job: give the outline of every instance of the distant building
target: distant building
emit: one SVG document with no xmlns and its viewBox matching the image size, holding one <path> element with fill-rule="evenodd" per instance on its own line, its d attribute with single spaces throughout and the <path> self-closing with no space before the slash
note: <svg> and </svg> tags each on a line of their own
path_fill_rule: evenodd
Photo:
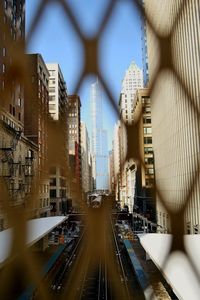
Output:
<svg viewBox="0 0 200 300">
<path fill-rule="evenodd" d="M 155 184 L 155 177 L 154 154 L 152 136 L 152 128 L 151 103 L 150 92 L 148 88 L 138 89 L 135 96 L 134 115 L 134 120 L 137 121 L 139 117 L 139 127 L 140 145 L 139 145 L 142 164 L 137 164 L 136 179 L 136 187 L 134 207 L 137 212 L 141 213 L 150 219 L 155 222 L 156 221 L 155 217 L 156 215 L 155 209 L 156 205 L 155 200 L 155 190 L 154 192 Z"/>
<path fill-rule="evenodd" d="M 126 157 L 127 151 L 127 141 L 126 130 L 124 123 L 129 125 L 133 124 L 134 116 L 133 117 L 135 101 L 135 96 L 137 89 L 143 87 L 143 74 L 141 69 L 137 66 L 135 62 L 131 62 L 130 66 L 126 71 L 125 76 L 122 83 L 122 88 L 120 96 L 119 105 L 119 109 L 122 122 L 121 121 L 119 129 L 120 131 L 119 143 L 120 163 L 120 175 L 118 175 L 118 185 L 119 191 L 118 195 L 120 203 L 122 208 L 125 206 L 129 208 L 129 212 L 132 213 L 133 211 L 134 200 L 135 190 L 135 164 L 133 160 L 124 161 Z"/>
<path fill-rule="evenodd" d="M 71 181 L 71 198 L 73 202 L 73 206 L 77 206 L 81 199 L 82 180 L 81 173 L 81 123 L 80 119 L 81 113 L 81 104 L 80 97 L 77 95 L 69 95 L 68 98 L 68 133 L 69 153 L 70 159 Z"/>
<path fill-rule="evenodd" d="M 46 65 L 50 75 L 49 80 L 49 112 L 52 119 L 51 124 L 52 128 L 59 126 L 57 130 L 62 131 L 63 149 L 58 149 L 63 157 L 60 162 L 50 166 L 50 199 L 52 208 L 51 213 L 53 215 L 65 215 L 67 212 L 67 202 L 69 190 L 69 183 L 67 180 L 67 172 L 69 167 L 68 148 L 68 134 L 67 113 L 68 105 L 67 90 L 65 81 L 62 72 L 58 63 L 47 63 Z M 56 135 L 55 129 L 54 131 L 55 135 Z"/>
<path fill-rule="evenodd" d="M 120 194 L 121 184 L 121 167 L 122 165 L 120 151 L 121 147 L 119 146 L 121 145 L 120 132 L 121 123 L 119 120 L 115 125 L 113 135 L 113 141 L 112 145 L 113 153 L 113 169 L 114 175 L 115 193 L 115 197 L 118 204 L 119 205 L 122 207 L 124 204 L 125 203 L 121 203 L 120 198 L 121 192 Z"/>
<path fill-rule="evenodd" d="M 25 136 L 33 142 L 38 145 L 38 176 L 40 184 L 39 185 L 39 209 L 38 216 L 48 216 L 50 208 L 49 193 L 49 178 L 48 173 L 45 167 L 47 158 L 47 149 L 48 145 L 47 138 L 48 114 L 49 116 L 48 109 L 49 98 L 48 89 L 49 73 L 43 60 L 42 56 L 39 54 L 28 54 L 26 56 L 28 67 L 27 85 L 25 87 L 24 122 L 25 129 L 24 130 Z"/>
<path fill-rule="evenodd" d="M 98 81 L 91 85 L 90 90 L 90 97 L 91 113 L 92 135 L 92 151 L 93 169 L 94 185 L 94 189 L 99 192 L 108 191 L 109 187 L 108 166 L 108 156 L 107 135 L 107 131 L 103 129 L 103 123 L 102 100 L 102 94 L 101 87 Z"/>
<path fill-rule="evenodd" d="M 141 69 L 133 62 L 132 62 L 129 67 L 126 71 L 125 76 L 122 82 L 122 88 L 120 96 L 119 107 L 120 114 L 122 119 L 125 123 L 131 124 L 133 121 L 133 113 L 134 97 L 137 89 L 142 88 L 143 86 L 143 74 Z"/>
<path fill-rule="evenodd" d="M 84 193 L 89 193 L 87 192 L 91 191 L 91 186 L 90 163 L 90 144 L 89 137 L 86 125 L 84 122 L 81 122 L 81 162 L 82 180 L 82 189 Z"/>
<path fill-rule="evenodd" d="M 114 193 L 115 187 L 114 172 L 114 153 L 113 148 L 110 152 L 109 150 L 109 192 L 110 194 Z"/>
</svg>

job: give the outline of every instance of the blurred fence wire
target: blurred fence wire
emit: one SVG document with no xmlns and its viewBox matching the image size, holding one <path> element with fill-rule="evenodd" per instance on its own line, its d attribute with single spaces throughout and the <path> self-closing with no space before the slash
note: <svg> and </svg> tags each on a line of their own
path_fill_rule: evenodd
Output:
<svg viewBox="0 0 200 300">
<path fill-rule="evenodd" d="M 182 144 L 177 146 L 173 153 L 168 154 L 175 156 L 186 149 L 187 153 L 199 148 L 199 135 L 200 131 L 199 120 L 200 115 L 199 104 L 199 59 L 195 57 L 199 55 L 199 12 L 200 4 L 199 0 L 192 1 L 188 0 L 166 1 L 146 1 L 145 7 L 140 0 L 128 0 L 132 5 L 133 9 L 137 8 L 139 14 L 143 15 L 146 23 L 149 46 L 150 81 L 149 86 L 152 105 L 154 112 L 152 116 L 159 126 L 160 117 L 169 114 L 169 105 L 174 101 L 179 108 L 179 113 L 173 115 L 178 119 L 177 131 L 181 126 L 190 125 L 185 130 L 185 136 L 180 138 Z M 11 38 L 9 25 L 5 21 L 5 9 L 6 1 L 1 1 L 0 22 L 0 44 L 5 46 L 12 58 L 10 65 L 4 76 L 4 69 L 1 75 L 0 104 L 2 112 L 7 106 L 7 102 L 14 85 L 20 84 L 22 86 L 27 83 L 27 76 L 28 68 L 24 53 L 44 16 L 45 10 L 53 3 L 61 7 L 66 17 L 79 38 L 84 48 L 84 66 L 77 77 L 74 93 L 78 93 L 81 86 L 86 76 L 92 74 L 97 75 L 114 111 L 120 119 L 119 108 L 113 95 L 111 86 L 107 82 L 104 75 L 99 67 L 99 41 L 111 17 L 115 7 L 120 0 L 110 0 L 96 35 L 91 38 L 84 34 L 74 12 L 66 0 L 40 0 L 39 4 L 28 33 L 25 44 L 21 38 L 15 44 Z M 41 178 L 35 176 L 30 183 L 30 192 L 26 194 L 24 204 L 16 205 L 8 190 L 8 186 L 2 175 L 0 181 L 0 198 L 1 212 L 7 216 L 8 224 L 14 228 L 10 257 L 16 256 L 14 262 L 10 261 L 8 265 L 0 271 L 0 291 L 1 299 L 8 299 L 6 295 L 18 276 L 22 276 L 26 283 L 27 277 L 39 286 L 39 299 L 51 299 L 48 290 L 40 281 L 39 270 L 39 264 L 37 260 L 26 247 L 26 220 L 33 217 L 29 211 L 39 206 L 38 199 L 38 189 Z M 200 275 L 190 256 L 187 252 L 184 245 L 185 221 L 185 216 L 190 212 L 197 215 L 197 225 L 199 220 L 199 152 L 191 166 L 186 162 L 187 157 L 183 157 L 182 169 L 186 164 L 189 171 L 183 179 L 183 190 L 176 200 L 177 193 L 170 196 L 165 191 L 162 180 L 158 181 L 155 189 L 156 199 L 169 215 L 170 221 L 170 229 L 173 236 L 172 245 L 163 265 L 163 269 L 174 250 L 185 254 L 198 280 L 200 280 Z M 61 150 L 55 155 L 62 146 L 58 147 L 64 143 L 60 128 L 66 123 L 57 124 L 56 130 L 50 120 L 48 126 L 48 143 L 46 159 L 43 163 L 44 174 L 52 164 L 58 163 L 65 166 L 66 162 Z M 139 141 L 139 127 L 137 122 L 130 125 L 121 120 L 124 124 L 127 134 L 127 155 L 123 163 L 128 159 L 132 158 L 143 166 L 143 162 L 140 154 L 138 144 L 134 141 Z M 99 224 L 87 213 L 86 203 L 82 201 L 82 205 L 88 219 L 88 225 L 91 229 L 95 223 L 98 230 L 104 227 L 106 222 L 105 217 L 98 218 Z M 89 255 L 97 253 L 96 235 L 90 230 L 88 236 L 88 242 L 90 246 Z M 13 160 L 12 147 L 6 151 L 6 158 L 1 154 L 1 159 Z M 116 268 L 113 264 L 112 260 L 108 260 L 108 268 L 113 271 L 111 276 L 115 277 Z M 19 130 L 15 137 L 15 144 L 24 135 Z M 72 284 L 71 289 L 76 288 L 76 275 Z M 195 32 L 190 29 L 190 22 L 194 22 Z M 158 159 L 165 160 L 166 158 L 162 151 Z M 183 59 L 190 53 L 189 61 Z M 191 65 L 197 61 L 197 68 Z M 118 299 L 123 295 L 118 291 Z M 173 117 L 167 116 L 173 123 Z M 70 177 L 69 169 L 66 174 Z M 1 123 L 1 130 L 3 133 L 3 127 Z M 195 194 L 198 200 L 194 200 Z M 103 243 L 103 237 L 99 241 Z M 29 93 L 33 92 L 30 87 Z M 104 245 L 98 243 L 99 247 Z"/>
</svg>

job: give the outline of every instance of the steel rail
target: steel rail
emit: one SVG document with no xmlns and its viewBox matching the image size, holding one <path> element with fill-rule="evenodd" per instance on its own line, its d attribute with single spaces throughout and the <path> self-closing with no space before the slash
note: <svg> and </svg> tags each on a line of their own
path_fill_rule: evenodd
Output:
<svg viewBox="0 0 200 300">
<path fill-rule="evenodd" d="M 62 281 L 66 272 L 68 267 L 69 267 L 70 263 L 71 261 L 72 263 L 75 254 L 78 249 L 78 247 L 79 247 L 84 235 L 84 232 L 83 232 L 76 245 L 67 261 L 66 260 L 65 267 L 64 266 L 63 270 L 56 281 L 55 286 L 56 286 L 55 290 L 58 290 L 58 285 L 59 287 L 62 283 Z"/>
<path fill-rule="evenodd" d="M 111 226 L 114 239 L 115 245 L 117 252 L 118 259 L 122 274 L 125 285 L 126 290 L 128 297 L 128 299 L 130 299 L 129 290 L 127 283 L 127 279 L 124 269 L 122 261 L 120 252 L 116 236 L 113 225 L 111 217 L 110 218 Z"/>
</svg>

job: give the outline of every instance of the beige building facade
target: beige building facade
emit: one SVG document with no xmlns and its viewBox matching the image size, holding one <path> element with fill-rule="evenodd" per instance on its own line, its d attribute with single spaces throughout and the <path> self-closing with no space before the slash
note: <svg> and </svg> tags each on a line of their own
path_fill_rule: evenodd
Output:
<svg viewBox="0 0 200 300">
<path fill-rule="evenodd" d="M 138 89 L 135 95 L 135 98 L 133 112 L 134 110 L 133 116 L 134 122 L 139 122 L 139 150 L 141 162 L 137 165 L 136 170 L 137 168 L 136 175 L 137 179 L 136 180 L 135 205 L 138 210 L 138 212 L 147 217 L 152 221 L 155 221 L 155 196 L 154 192 L 155 182 L 154 152 L 153 147 L 153 142 L 152 135 L 153 137 L 152 127 L 151 104 L 150 92 L 148 88 L 144 88 L 142 89 Z"/>
<path fill-rule="evenodd" d="M 200 92 L 199 76 L 200 72 L 199 40 L 200 32 L 200 15 L 199 17 L 200 3 L 198 0 L 191 1 L 177 0 L 145 0 L 145 10 L 150 17 L 156 30 L 161 36 L 165 37 L 169 35 L 180 7 L 184 3 L 184 7 L 178 21 L 173 28 L 173 34 L 171 34 L 172 58 L 173 65 L 175 72 L 165 68 L 159 75 L 151 95 L 152 103 L 152 123 L 155 158 L 156 184 L 167 206 L 174 211 L 178 211 L 187 203 L 184 212 L 185 233 L 200 233 L 200 182 L 199 171 L 200 149 L 200 128 L 199 124 Z M 152 30 L 147 25 L 147 38 L 149 65 L 150 84 L 158 70 L 161 52 L 159 46 L 159 42 Z M 157 221 L 163 231 L 170 231 L 170 216 L 168 212 L 161 203 L 158 195 L 157 197 Z M 191 186 L 193 186 L 193 192 L 189 194 Z"/>
</svg>

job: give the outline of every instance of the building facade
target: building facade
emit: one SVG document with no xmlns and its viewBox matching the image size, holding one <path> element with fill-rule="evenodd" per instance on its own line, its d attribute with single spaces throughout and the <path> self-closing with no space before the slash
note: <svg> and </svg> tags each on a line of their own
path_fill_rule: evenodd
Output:
<svg viewBox="0 0 200 300">
<path fill-rule="evenodd" d="M 139 130 L 140 142 L 139 146 L 140 150 L 141 164 L 138 164 L 136 170 L 136 186 L 134 206 L 135 206 L 135 210 L 152 221 L 155 221 L 155 211 L 156 207 L 155 198 L 155 190 L 154 192 L 155 184 L 155 176 L 154 155 L 152 135 L 153 135 L 152 130 L 151 102 L 151 101 L 149 88 L 138 89 L 135 95 L 134 114 L 134 121 L 139 121 Z"/>
<path fill-rule="evenodd" d="M 91 114 L 92 136 L 92 152 L 93 166 L 94 188 L 95 190 L 100 192 L 104 191 L 108 191 L 109 187 L 108 166 L 108 156 L 107 135 L 107 131 L 103 129 L 102 93 L 100 85 L 98 81 L 91 85 L 90 90 L 90 96 Z"/>
<path fill-rule="evenodd" d="M 70 199 L 71 197 L 73 207 L 78 206 L 81 200 L 82 191 L 81 160 L 81 120 L 80 122 L 81 116 L 81 104 L 80 97 L 77 95 L 69 95 L 68 98 L 68 115 L 67 113 L 68 119 L 68 138 L 70 166 L 71 182 L 70 190 L 71 194 Z"/>
<path fill-rule="evenodd" d="M 52 119 L 51 122 L 51 127 L 52 129 L 51 134 L 54 135 L 59 134 L 60 140 L 62 140 L 62 144 L 59 145 L 60 149 L 59 150 L 60 159 L 54 161 L 54 163 L 51 163 L 49 171 L 50 173 L 50 199 L 52 208 L 50 213 L 53 215 L 65 215 L 67 212 L 67 200 L 69 197 L 69 188 L 68 171 L 69 167 L 68 148 L 68 122 L 67 115 L 68 105 L 67 90 L 65 81 L 60 67 L 58 63 L 47 63 L 46 65 L 50 75 L 49 80 L 49 113 Z M 56 129 L 58 131 L 56 134 Z"/>
<path fill-rule="evenodd" d="M 119 111 L 123 121 L 128 124 L 131 124 L 133 120 L 133 113 L 134 97 L 137 89 L 142 88 L 143 86 L 143 75 L 142 70 L 134 63 L 136 62 L 132 62 L 129 67 L 126 71 L 124 78 L 122 82 L 122 88 L 120 96 L 119 107 Z"/>
<path fill-rule="evenodd" d="M 112 149 L 113 150 L 109 151 L 109 193 L 112 194 L 114 193 L 115 189 L 115 183 L 114 168 L 114 153 L 113 146 L 112 144 Z"/>
<path fill-rule="evenodd" d="M 23 82 L 14 76 L 13 76 L 11 81 L 8 74 L 12 71 L 13 66 L 17 59 L 16 54 L 12 49 L 20 48 L 22 52 L 23 50 L 25 35 L 25 13 L 24 9 L 25 1 L 8 1 L 2 1 L 1 6 L 1 14 L 0 18 L 1 32 L 1 44 L 0 48 L 1 52 L 0 61 L 1 68 L 0 77 L 0 83 L 1 103 L 0 109 L 1 119 L 4 118 L 6 122 L 13 127 L 16 131 L 23 131 L 24 111 L 24 86 Z"/>
<path fill-rule="evenodd" d="M 199 26 L 199 13 L 200 5 L 199 1 L 170 1 L 172 0 L 157 1 L 145 0 L 145 10 L 150 16 L 156 20 L 155 24 L 155 28 L 161 36 L 167 37 L 172 27 L 174 31 L 171 40 L 173 63 L 175 69 L 182 81 L 182 86 L 174 73 L 166 69 L 160 73 L 151 97 L 152 101 L 152 124 L 155 159 L 156 185 L 165 200 L 166 204 L 175 212 L 179 211 L 187 200 L 186 208 L 184 212 L 185 233 L 200 233 L 200 189 L 199 168 L 200 138 L 199 115 L 199 104 L 200 94 L 199 75 L 200 71 L 199 42 L 200 29 Z M 159 45 L 151 29 L 147 25 L 147 38 L 150 82 L 156 73 L 159 65 L 160 50 Z M 162 206 L 159 196 L 157 196 L 157 221 L 162 231 L 171 231 L 171 226 L 169 212 Z M 183 10 L 176 27 L 173 27 L 177 14 L 180 8 L 180 4 L 184 4 L 184 10 Z M 187 196 L 195 178 L 195 182 L 190 199 Z M 187 87 L 188 95 L 185 93 L 184 86 Z"/>
<path fill-rule="evenodd" d="M 28 67 L 27 76 L 27 80 L 25 88 L 24 118 L 24 135 L 38 146 L 38 172 L 39 186 L 38 195 L 39 207 L 38 216 L 42 217 L 50 215 L 49 187 L 49 176 L 46 167 L 47 159 L 48 137 L 48 118 L 49 114 L 48 110 L 49 100 L 48 85 L 49 77 L 49 73 L 42 57 L 40 54 L 27 54 L 26 59 Z"/>
<path fill-rule="evenodd" d="M 37 156 L 38 146 L 24 136 L 24 82 L 22 76 L 19 78 L 18 73 L 13 71 L 14 66 L 18 65 L 19 61 L 24 54 L 25 34 L 25 1 L 21 0 L 12 1 L 6 0 L 0 2 L 0 8 L 1 12 L 0 17 L 0 53 L 0 64 L 1 68 L 0 75 L 0 182 L 0 192 L 2 196 L 0 203 L 0 230 L 4 229 L 8 226 L 7 211 L 4 201 L 2 203 L 4 186 L 7 191 L 9 199 L 8 207 L 15 209 L 30 208 L 31 212 L 30 216 L 34 217 L 35 211 L 33 212 L 31 207 L 31 203 L 27 201 L 26 197 L 31 190 L 33 184 L 32 179 L 37 167 Z M 9 77 L 12 73 L 12 78 Z"/>
<path fill-rule="evenodd" d="M 122 88 L 120 96 L 119 105 L 119 110 L 122 121 L 120 127 L 120 166 L 121 164 L 119 191 L 120 191 L 119 195 L 120 199 L 121 207 L 122 208 L 126 206 L 129 210 L 129 212 L 133 212 L 134 201 L 135 189 L 135 164 L 133 160 L 125 161 L 127 150 L 127 141 L 126 130 L 125 126 L 123 122 L 128 125 L 133 125 L 134 117 L 135 94 L 138 89 L 143 87 L 143 75 L 142 70 L 134 63 L 136 62 L 131 62 L 130 66 L 126 71 L 122 84 Z"/>
<path fill-rule="evenodd" d="M 91 191 L 91 185 L 90 166 L 90 144 L 89 137 L 86 125 L 84 122 L 81 122 L 81 163 L 82 181 L 82 189 L 85 194 L 86 194 Z"/>
</svg>

